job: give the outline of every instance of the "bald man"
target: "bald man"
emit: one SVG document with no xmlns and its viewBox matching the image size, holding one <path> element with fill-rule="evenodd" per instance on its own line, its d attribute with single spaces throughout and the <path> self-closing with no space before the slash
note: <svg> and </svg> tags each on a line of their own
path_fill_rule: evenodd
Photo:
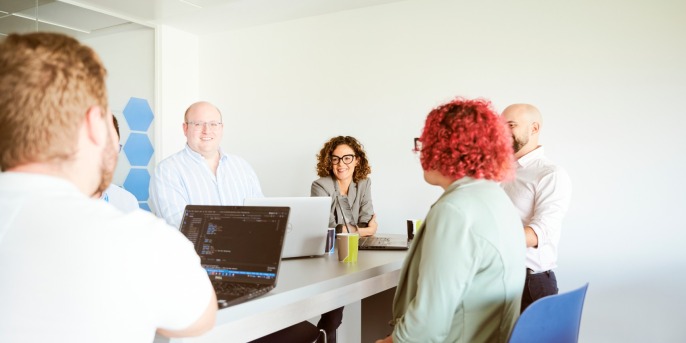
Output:
<svg viewBox="0 0 686 343">
<path fill-rule="evenodd" d="M 242 205 L 245 197 L 263 197 L 258 178 L 251 166 L 242 158 L 223 152 L 220 146 L 223 135 L 224 124 L 219 109 L 210 103 L 202 101 L 191 105 L 184 114 L 183 132 L 187 139 L 187 144 L 183 150 L 167 158 L 158 164 L 150 184 L 150 203 L 152 211 L 171 225 L 178 228 L 186 205 Z"/>
<path fill-rule="evenodd" d="M 558 293 L 556 276 L 553 271 L 557 266 L 558 246 L 560 238 L 562 220 L 567 211 L 571 196 L 571 182 L 566 172 L 545 157 L 543 146 L 539 145 L 539 135 L 542 125 L 542 116 L 537 108 L 528 104 L 514 104 L 507 107 L 502 114 L 511 129 L 516 162 L 516 176 L 514 180 L 503 184 L 504 189 L 518 210 L 522 221 L 527 242 L 526 278 L 521 308 L 522 313 L 532 302 L 542 297 Z"/>
</svg>

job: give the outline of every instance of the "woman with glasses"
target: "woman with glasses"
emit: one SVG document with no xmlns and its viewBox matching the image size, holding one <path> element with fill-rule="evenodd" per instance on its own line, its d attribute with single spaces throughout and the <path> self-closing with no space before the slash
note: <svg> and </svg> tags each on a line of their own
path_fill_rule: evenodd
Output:
<svg viewBox="0 0 686 343">
<path fill-rule="evenodd" d="M 364 149 L 356 138 L 349 136 L 336 136 L 325 143 L 317 156 L 318 161 L 316 168 L 319 178 L 311 184 L 311 196 L 328 196 L 332 198 L 329 227 L 335 227 L 342 224 L 342 231 L 358 232 L 362 236 L 374 235 L 378 227 L 373 209 L 371 194 L 371 181 L 368 177 L 371 171 Z M 322 314 L 317 326 L 327 332 L 327 343 L 336 343 L 336 330 L 342 322 L 343 307 Z"/>
<path fill-rule="evenodd" d="M 372 172 L 362 145 L 352 136 L 336 136 L 325 143 L 317 157 L 318 161 L 316 167 L 317 173 L 320 178 L 314 181 L 311 186 L 311 196 L 328 196 L 332 198 L 331 212 L 329 222 L 329 227 L 335 227 L 342 224 L 342 230 L 354 232 L 357 230 L 361 236 L 369 236 L 375 233 L 378 226 L 374 214 L 371 195 L 371 181 L 367 176 Z"/>
<path fill-rule="evenodd" d="M 504 122 L 491 107 L 490 102 L 482 99 L 470 100 L 458 98 L 431 111 L 426 120 L 423 132 L 414 148 L 419 152 L 425 181 L 431 185 L 440 186 L 445 191 L 432 206 L 424 221 L 423 227 L 415 236 L 402 267 L 393 303 L 391 323 L 394 327 L 391 335 L 376 343 L 401 342 L 506 342 L 518 315 L 525 274 L 525 241 L 518 212 L 498 183 L 513 176 L 513 156 L 511 135 Z"/>
</svg>

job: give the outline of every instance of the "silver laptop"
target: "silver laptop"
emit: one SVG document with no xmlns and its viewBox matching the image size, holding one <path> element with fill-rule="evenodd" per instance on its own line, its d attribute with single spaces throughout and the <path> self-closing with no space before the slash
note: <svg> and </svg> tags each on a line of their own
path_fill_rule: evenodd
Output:
<svg viewBox="0 0 686 343">
<path fill-rule="evenodd" d="M 360 237 L 358 249 L 361 250 L 408 250 L 411 239 L 409 235 L 410 231 L 409 230 L 407 235 L 393 234 L 382 234 L 378 233 L 372 236 L 364 237 Z M 349 232 L 357 232 L 357 227 L 355 226 L 351 227 L 345 224 L 345 229 Z M 347 224 L 347 220 L 339 201 L 339 207 L 343 216 L 343 222 Z M 337 231 L 344 228 L 339 225 L 336 229 Z"/>
<path fill-rule="evenodd" d="M 314 256 L 319 256 L 324 254 L 331 207 L 331 197 L 270 197 L 266 198 L 246 198 L 243 205 L 250 206 L 267 206 L 290 207 L 290 212 L 286 235 L 282 254 L 282 258 L 294 258 Z"/>
<path fill-rule="evenodd" d="M 359 250 L 408 250 L 410 242 L 407 235 L 403 234 L 387 234 L 379 233 L 372 236 L 366 237 L 360 237 L 359 246 Z"/>
</svg>

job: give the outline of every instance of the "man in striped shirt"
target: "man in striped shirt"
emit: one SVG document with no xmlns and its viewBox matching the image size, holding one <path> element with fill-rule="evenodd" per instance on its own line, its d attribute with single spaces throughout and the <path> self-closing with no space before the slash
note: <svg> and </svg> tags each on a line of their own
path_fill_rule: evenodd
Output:
<svg viewBox="0 0 686 343">
<path fill-rule="evenodd" d="M 243 158 L 225 153 L 220 147 L 223 131 L 222 117 L 218 108 L 207 102 L 196 102 L 187 109 L 184 116 L 183 130 L 188 142 L 184 149 L 160 162 L 156 168 L 150 184 L 150 205 L 153 212 L 166 220 L 169 224 L 178 228 L 186 205 L 242 205 L 245 197 L 263 197 L 258 178 L 251 166 Z"/>
</svg>

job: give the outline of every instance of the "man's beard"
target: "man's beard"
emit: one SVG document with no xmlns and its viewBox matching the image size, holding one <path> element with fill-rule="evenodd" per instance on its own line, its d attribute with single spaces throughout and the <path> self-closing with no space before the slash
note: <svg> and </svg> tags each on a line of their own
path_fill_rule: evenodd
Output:
<svg viewBox="0 0 686 343">
<path fill-rule="evenodd" d="M 114 170 L 116 166 L 118 155 L 116 150 L 112 144 L 107 144 L 103 152 L 103 155 L 101 161 L 101 179 L 100 184 L 98 188 L 94 194 L 102 194 L 109 186 L 112 180 Z M 109 134 L 108 136 L 108 142 L 109 140 Z"/>
<path fill-rule="evenodd" d="M 516 137 L 515 135 L 512 136 L 513 142 L 513 147 L 514 153 L 516 153 L 520 151 L 527 143 L 528 145 L 528 137 L 525 137 L 525 138 L 521 140 Z"/>
</svg>

